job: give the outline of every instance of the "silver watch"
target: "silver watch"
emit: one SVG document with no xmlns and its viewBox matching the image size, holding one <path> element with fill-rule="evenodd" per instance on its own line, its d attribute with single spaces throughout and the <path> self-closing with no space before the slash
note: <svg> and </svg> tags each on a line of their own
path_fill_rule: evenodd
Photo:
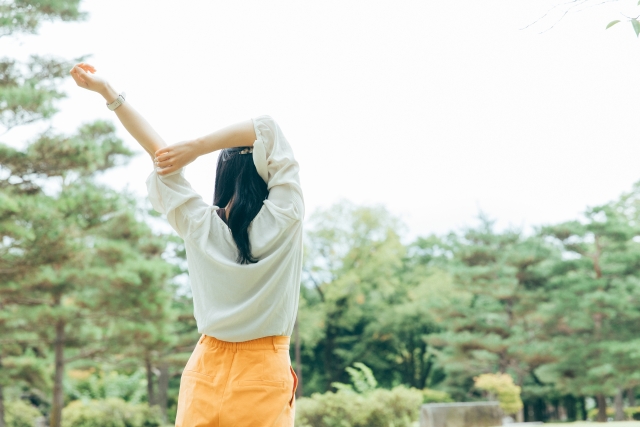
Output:
<svg viewBox="0 0 640 427">
<path fill-rule="evenodd" d="M 124 93 L 126 92 L 121 92 L 118 96 L 113 102 L 109 104 L 109 103 L 106 104 L 109 110 L 113 111 L 114 110 L 124 103 L 126 94 Z"/>
</svg>

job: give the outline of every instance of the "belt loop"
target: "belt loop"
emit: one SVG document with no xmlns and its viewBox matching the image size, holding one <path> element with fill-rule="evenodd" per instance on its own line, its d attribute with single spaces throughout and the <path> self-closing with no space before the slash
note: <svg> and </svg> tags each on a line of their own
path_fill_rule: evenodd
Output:
<svg viewBox="0 0 640 427">
<path fill-rule="evenodd" d="M 200 338 L 199 343 L 200 344 L 202 343 L 205 337 L 205 334 L 202 334 Z"/>
<path fill-rule="evenodd" d="M 237 342 L 234 342 L 233 345 L 233 352 L 236 353 L 237 351 Z"/>
<path fill-rule="evenodd" d="M 272 343 L 274 350 L 275 353 L 279 352 L 278 351 L 276 344 L 276 339 L 274 335 L 271 339 L 272 339 Z"/>
</svg>

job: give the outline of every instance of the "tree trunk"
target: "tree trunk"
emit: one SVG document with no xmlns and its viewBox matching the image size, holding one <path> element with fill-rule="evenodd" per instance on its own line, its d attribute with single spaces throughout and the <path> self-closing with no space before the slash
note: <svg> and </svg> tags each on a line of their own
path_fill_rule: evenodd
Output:
<svg viewBox="0 0 640 427">
<path fill-rule="evenodd" d="M 160 373 L 158 381 L 158 403 L 161 409 L 162 413 L 163 420 L 166 424 L 167 420 L 168 392 L 169 380 L 169 368 L 167 362 L 161 362 L 159 369 Z"/>
<path fill-rule="evenodd" d="M 294 325 L 295 341 L 295 358 L 296 368 L 295 368 L 297 379 L 298 377 L 298 383 L 295 395 L 296 395 L 296 398 L 301 398 L 303 394 L 303 379 L 302 375 L 301 352 L 301 344 L 299 336 L 299 329 L 298 320 L 297 317 Z"/>
<path fill-rule="evenodd" d="M 618 388 L 615 397 L 614 401 L 615 409 L 615 414 L 614 421 L 623 421 L 625 420 L 625 416 L 623 408 L 623 392 L 622 388 Z"/>
<path fill-rule="evenodd" d="M 0 383 L 0 427 L 5 427 L 5 419 L 4 412 L 5 414 L 4 404 L 4 400 L 3 387 Z M 0 366 L 1 368 L 1 364 L 0 362 Z"/>
<path fill-rule="evenodd" d="M 598 422 L 607 422 L 607 417 L 606 410 L 607 408 L 605 396 L 602 394 L 597 394 L 596 397 L 597 406 L 598 410 L 597 419 Z"/>
<path fill-rule="evenodd" d="M 533 414 L 534 420 L 532 421 L 547 421 L 546 410 L 546 405 L 543 399 L 541 398 L 536 398 L 533 403 Z"/>
<path fill-rule="evenodd" d="M 627 391 L 627 395 L 628 403 L 629 407 L 634 407 L 636 406 L 635 393 L 635 389 L 633 388 L 629 388 Z"/>
<path fill-rule="evenodd" d="M 579 400 L 580 406 L 580 412 L 581 420 L 585 420 L 586 421 L 588 416 L 587 412 L 586 403 L 586 399 L 584 396 L 580 396 Z"/>
<path fill-rule="evenodd" d="M 154 378 L 153 367 L 151 363 L 151 360 L 148 354 L 145 359 L 145 363 L 147 379 L 147 383 L 148 405 L 151 406 L 157 404 L 155 397 L 154 390 Z"/>
<path fill-rule="evenodd" d="M 576 398 L 572 395 L 567 395 L 563 397 L 565 398 L 563 403 L 565 408 L 566 413 L 567 421 L 577 421 Z"/>
<path fill-rule="evenodd" d="M 61 427 L 61 415 L 64 395 L 62 386 L 64 371 L 64 355 L 65 333 L 65 324 L 63 320 L 58 320 L 55 327 L 55 335 L 54 349 L 55 355 L 55 365 L 53 391 L 53 397 L 50 418 L 50 427 Z"/>
</svg>

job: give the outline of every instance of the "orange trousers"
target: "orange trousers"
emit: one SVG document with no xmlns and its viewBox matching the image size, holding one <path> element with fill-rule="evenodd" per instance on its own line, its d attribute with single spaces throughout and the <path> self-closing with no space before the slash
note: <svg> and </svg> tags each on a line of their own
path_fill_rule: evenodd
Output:
<svg viewBox="0 0 640 427">
<path fill-rule="evenodd" d="M 289 353 L 289 336 L 272 336 L 237 343 L 222 341 L 203 334 L 195 348 L 182 374 L 177 407 L 175 427 L 290 427 L 294 426 L 295 404 L 295 391 L 297 387 L 297 377 L 291 365 Z"/>
</svg>

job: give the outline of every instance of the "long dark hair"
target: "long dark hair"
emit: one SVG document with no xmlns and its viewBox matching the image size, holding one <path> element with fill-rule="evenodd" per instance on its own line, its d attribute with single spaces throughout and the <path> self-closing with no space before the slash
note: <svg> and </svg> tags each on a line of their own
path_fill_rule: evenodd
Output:
<svg viewBox="0 0 640 427">
<path fill-rule="evenodd" d="M 259 261 L 252 256 L 248 230 L 251 223 L 260 210 L 268 194 L 267 185 L 257 172 L 250 149 L 252 147 L 239 147 L 222 150 L 218 156 L 213 204 L 219 207 L 225 207 L 231 202 L 227 220 L 221 215 L 230 229 L 238 250 L 237 263 L 242 264 L 255 263 Z"/>
</svg>

